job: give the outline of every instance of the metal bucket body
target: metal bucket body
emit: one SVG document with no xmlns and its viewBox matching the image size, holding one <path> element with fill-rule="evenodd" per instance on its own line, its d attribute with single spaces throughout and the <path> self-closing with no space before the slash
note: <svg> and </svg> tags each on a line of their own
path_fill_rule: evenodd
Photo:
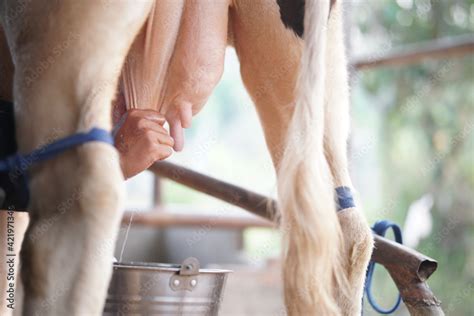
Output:
<svg viewBox="0 0 474 316">
<path fill-rule="evenodd" d="M 193 258 L 187 258 L 182 265 L 170 264 L 146 263 L 114 263 L 112 279 L 109 288 L 103 315 L 125 316 L 130 315 L 182 315 L 205 316 L 218 315 L 219 308 L 227 275 L 231 271 L 212 269 L 199 269 L 199 262 Z"/>
</svg>

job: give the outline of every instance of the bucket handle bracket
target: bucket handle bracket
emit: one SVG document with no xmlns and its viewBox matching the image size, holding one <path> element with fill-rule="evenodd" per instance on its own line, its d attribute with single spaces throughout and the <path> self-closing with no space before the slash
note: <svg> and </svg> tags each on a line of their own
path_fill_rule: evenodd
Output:
<svg viewBox="0 0 474 316">
<path fill-rule="evenodd" d="M 199 260 L 193 257 L 190 257 L 185 259 L 181 265 L 180 271 L 174 275 L 170 279 L 170 288 L 174 291 L 183 291 L 181 290 L 193 291 L 197 286 L 198 282 L 198 278 L 200 266 Z"/>
</svg>

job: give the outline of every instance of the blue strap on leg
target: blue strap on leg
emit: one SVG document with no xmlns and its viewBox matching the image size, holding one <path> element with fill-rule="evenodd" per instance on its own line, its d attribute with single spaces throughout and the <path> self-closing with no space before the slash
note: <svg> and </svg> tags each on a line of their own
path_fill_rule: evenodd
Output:
<svg viewBox="0 0 474 316">
<path fill-rule="evenodd" d="M 353 198 L 352 193 L 350 188 L 345 186 L 340 186 L 335 189 L 336 193 L 336 200 L 337 210 L 338 212 L 343 210 L 349 208 L 355 207 L 355 203 Z"/>
<path fill-rule="evenodd" d="M 8 172 L 13 171 L 21 173 L 25 173 L 29 167 L 34 164 L 54 157 L 69 149 L 83 144 L 89 142 L 102 142 L 113 145 L 113 139 L 109 131 L 98 128 L 92 128 L 89 132 L 83 133 L 79 133 L 69 136 L 37 149 L 30 153 L 25 155 L 17 154 L 7 157 L 6 159 L 0 160 L 0 172 Z"/>
<path fill-rule="evenodd" d="M 106 130 L 98 128 L 92 128 L 89 132 L 83 133 L 78 133 L 61 139 L 37 149 L 30 153 L 25 155 L 17 154 L 12 155 L 0 160 L 0 173 L 12 172 L 20 183 L 23 190 L 22 203 L 20 207 L 24 208 L 28 203 L 29 195 L 28 188 L 27 171 L 33 164 L 50 159 L 60 154 L 65 151 L 88 142 L 101 142 L 113 145 L 114 141 L 110 133 Z"/>
<path fill-rule="evenodd" d="M 369 303 L 375 311 L 381 314 L 390 314 L 397 310 L 401 302 L 401 297 L 399 293 L 396 302 L 392 308 L 386 309 L 381 308 L 376 302 L 372 294 L 371 287 L 372 283 L 373 275 L 375 268 L 376 263 L 372 260 L 369 264 L 366 275 L 365 290 Z M 388 229 L 392 228 L 395 238 L 395 242 L 402 244 L 402 235 L 400 227 L 396 224 L 390 221 L 386 220 L 382 220 L 376 222 L 372 228 L 373 232 L 378 235 L 384 237 Z"/>
<path fill-rule="evenodd" d="M 376 262 L 371 261 L 368 267 L 366 276 L 365 289 L 368 301 L 375 311 L 381 314 L 390 314 L 397 310 L 401 302 L 401 296 L 399 294 L 396 302 L 392 308 L 384 310 L 375 302 L 371 290 L 372 281 Z M 336 188 L 336 203 L 338 212 L 350 208 L 355 207 L 355 203 L 351 191 L 349 187 L 342 186 Z M 393 230 L 395 237 L 395 241 L 402 244 L 402 235 L 400 227 L 391 221 L 383 220 L 375 223 L 372 229 L 375 234 L 384 237 L 389 227 Z"/>
</svg>

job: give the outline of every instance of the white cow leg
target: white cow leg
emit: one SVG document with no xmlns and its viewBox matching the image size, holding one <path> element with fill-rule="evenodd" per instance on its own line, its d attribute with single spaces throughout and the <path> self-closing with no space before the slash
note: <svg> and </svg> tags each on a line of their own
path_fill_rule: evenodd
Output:
<svg viewBox="0 0 474 316">
<path fill-rule="evenodd" d="M 325 151 L 336 187 L 345 186 L 353 189 L 349 173 L 347 157 L 347 141 L 349 133 L 349 101 L 348 78 L 346 66 L 346 57 L 344 53 L 342 22 L 341 1 L 337 1 L 332 10 L 328 24 L 328 34 L 332 34 L 330 39 L 328 36 L 327 49 L 326 111 L 325 144 Z M 344 263 L 348 284 L 347 291 L 340 291 L 337 296 L 338 304 L 343 315 L 360 315 L 363 290 L 366 270 L 372 251 L 373 245 L 372 234 L 364 216 L 358 207 L 344 209 L 338 213 L 339 219 L 344 240 Z"/>
<path fill-rule="evenodd" d="M 16 107 L 17 135 L 20 152 L 26 153 L 56 139 L 95 127 L 111 129 L 111 105 L 122 64 L 133 39 L 146 19 L 152 1 L 123 1 L 69 0 L 57 1 L 41 0 L 24 2 L 9 0 L 2 2 L 2 18 L 15 64 L 14 98 Z M 64 153 L 52 160 L 33 166 L 29 174 L 31 201 L 29 208 L 31 218 L 22 249 L 22 277 L 25 293 L 23 315 L 101 315 L 111 273 L 113 250 L 122 212 L 123 180 L 116 151 L 112 146 L 101 143 L 88 143 Z"/>
</svg>

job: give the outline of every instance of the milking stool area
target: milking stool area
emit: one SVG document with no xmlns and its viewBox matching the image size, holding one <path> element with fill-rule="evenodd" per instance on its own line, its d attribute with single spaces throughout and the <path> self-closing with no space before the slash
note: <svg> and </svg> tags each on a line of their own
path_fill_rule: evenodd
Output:
<svg viewBox="0 0 474 316">
<path fill-rule="evenodd" d="M 112 279 L 109 288 L 104 310 L 103 316 L 122 315 L 186 315 L 213 316 L 218 315 L 220 304 L 223 298 L 223 294 L 227 276 L 232 271 L 217 269 L 201 269 L 198 259 L 189 257 L 180 264 L 146 263 L 139 262 L 121 263 L 114 263 Z"/>
</svg>

